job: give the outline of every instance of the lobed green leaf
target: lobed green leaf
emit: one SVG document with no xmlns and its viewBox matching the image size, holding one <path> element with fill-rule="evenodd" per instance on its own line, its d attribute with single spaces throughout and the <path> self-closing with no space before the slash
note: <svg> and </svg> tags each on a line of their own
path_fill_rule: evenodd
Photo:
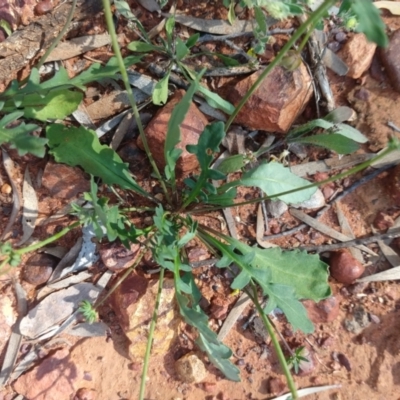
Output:
<svg viewBox="0 0 400 400">
<path fill-rule="evenodd" d="M 104 183 L 112 185 L 116 184 L 125 189 L 129 189 L 148 197 L 147 192 L 142 189 L 131 176 L 127 164 L 122 161 L 116 152 L 107 146 L 101 144 L 94 131 L 81 127 L 77 128 L 73 127 L 66 127 L 60 124 L 52 124 L 47 127 L 46 132 L 49 141 L 50 153 L 54 156 L 56 161 L 73 166 L 79 165 L 88 173 L 101 178 Z"/>
</svg>

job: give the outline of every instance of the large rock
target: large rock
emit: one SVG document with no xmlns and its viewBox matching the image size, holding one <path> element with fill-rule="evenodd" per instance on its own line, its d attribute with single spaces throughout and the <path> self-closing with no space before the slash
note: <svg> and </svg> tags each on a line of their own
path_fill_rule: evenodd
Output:
<svg viewBox="0 0 400 400">
<path fill-rule="evenodd" d="M 114 293 L 112 299 L 112 305 L 121 322 L 121 326 L 131 343 L 129 347 L 129 354 L 133 362 L 142 362 L 146 349 L 149 329 L 155 305 L 155 301 L 158 289 L 158 281 L 148 281 L 144 278 L 137 275 L 132 275 L 120 285 Z M 173 281 L 165 278 L 161 296 L 156 327 L 153 337 L 152 355 L 165 354 L 178 333 L 178 326 L 181 322 L 174 297 L 175 294 Z"/>
<path fill-rule="evenodd" d="M 348 40 L 342 50 L 340 51 L 339 55 L 349 68 L 347 75 L 349 77 L 356 79 L 360 78 L 365 71 L 368 70 L 372 62 L 376 47 L 376 44 L 368 41 L 366 37 L 363 33 L 357 33 Z"/>
<path fill-rule="evenodd" d="M 178 174 L 186 174 L 191 172 L 199 166 L 197 158 L 194 154 L 190 154 L 186 149 L 186 145 L 192 145 L 197 144 L 200 135 L 208 123 L 207 119 L 199 110 L 193 102 L 191 104 L 184 120 L 180 127 L 181 135 L 181 142 L 176 146 L 183 151 L 181 157 L 177 163 L 177 168 Z M 146 127 L 145 131 L 150 150 L 156 163 L 160 168 L 164 168 L 165 164 L 164 153 L 164 146 L 168 127 L 168 123 L 171 117 L 172 111 L 182 98 L 185 92 L 180 90 L 175 93 L 173 97 L 165 106 L 160 109 Z M 140 148 L 144 149 L 142 141 L 139 135 L 137 143 Z"/>
<path fill-rule="evenodd" d="M 257 129 L 272 132 L 286 132 L 292 125 L 296 118 L 300 115 L 313 93 L 311 86 L 311 79 L 305 66 L 302 63 L 296 70 L 290 71 L 281 66 L 275 67 L 258 88 L 252 95 L 236 117 L 235 122 L 252 129 Z M 227 94 L 228 100 L 237 106 L 240 101 L 250 89 L 262 72 L 262 69 L 237 83 Z"/>
<path fill-rule="evenodd" d="M 400 29 L 398 29 L 391 36 L 388 48 L 384 49 L 381 49 L 380 54 L 382 61 L 385 66 L 387 73 L 392 84 L 396 91 L 400 92 Z"/>
<path fill-rule="evenodd" d="M 70 399 L 77 389 L 76 385 L 78 380 L 82 378 L 83 374 L 69 358 L 69 351 L 66 349 L 61 349 L 46 358 L 37 366 L 30 370 L 19 378 L 13 385 L 14 390 L 28 399 L 43 400 L 53 400 Z"/>
<path fill-rule="evenodd" d="M 51 196 L 68 200 L 73 198 L 80 193 L 90 191 L 90 183 L 88 179 L 86 179 L 84 173 L 78 168 L 51 162 L 47 162 L 42 179 L 42 184 L 49 192 Z"/>
</svg>

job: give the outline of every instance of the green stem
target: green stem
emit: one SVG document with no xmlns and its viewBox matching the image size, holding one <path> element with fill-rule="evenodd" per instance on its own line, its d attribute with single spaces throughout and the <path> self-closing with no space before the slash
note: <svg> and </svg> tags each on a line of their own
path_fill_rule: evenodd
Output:
<svg viewBox="0 0 400 400">
<path fill-rule="evenodd" d="M 65 228 L 59 232 L 48 238 L 44 240 L 27 247 L 21 249 L 15 250 L 14 251 L 15 254 L 21 255 L 38 249 L 59 239 L 70 231 L 81 225 L 82 224 L 78 221 Z"/>
<path fill-rule="evenodd" d="M 287 52 L 296 42 L 307 30 L 310 26 L 314 26 L 324 15 L 329 8 L 335 3 L 335 0 L 327 0 L 323 2 L 297 30 L 277 55 L 274 60 L 270 63 L 260 75 L 251 88 L 245 95 L 239 103 L 229 118 L 225 125 L 225 132 L 227 132 L 231 124 L 250 97 L 257 89 L 265 78 L 281 61 L 284 57 Z"/>
<path fill-rule="evenodd" d="M 74 15 L 75 7 L 76 9 L 77 0 L 73 0 L 71 8 L 66 22 L 63 28 L 54 40 L 43 56 L 41 58 L 36 66 L 36 67 L 39 71 L 40 68 L 44 63 L 49 55 L 54 49 L 58 44 L 65 34 L 71 22 Z"/>
<path fill-rule="evenodd" d="M 102 0 L 105 17 L 107 26 L 111 39 L 113 50 L 118 63 L 121 75 L 127 94 L 139 131 L 140 136 L 147 155 L 154 172 L 161 185 L 169 204 L 171 204 L 171 199 L 168 191 L 148 145 L 139 113 L 133 93 L 133 91 L 129 83 L 128 75 L 124 64 L 122 55 L 119 46 L 112 17 L 110 4 L 110 0 Z"/>
<path fill-rule="evenodd" d="M 333 176 L 325 180 L 317 182 L 298 188 L 268 196 L 268 195 L 243 202 L 235 203 L 221 207 L 220 206 L 204 208 L 195 209 L 187 213 L 190 214 L 200 214 L 206 212 L 210 212 L 219 210 L 222 208 L 234 207 L 256 203 L 266 200 L 272 199 L 306 189 L 310 188 L 324 185 L 346 177 L 356 173 L 366 168 L 380 159 L 384 158 L 391 152 L 396 149 L 392 146 L 389 146 L 387 149 L 377 156 L 369 160 L 354 167 L 347 171 Z M 238 186 L 240 185 L 240 180 L 234 182 L 230 182 L 227 187 L 228 188 Z M 223 190 L 224 186 L 220 186 L 219 190 Z"/>
<path fill-rule="evenodd" d="M 165 269 L 161 267 L 160 273 L 158 290 L 154 310 L 150 327 L 149 333 L 144 360 L 140 388 L 139 396 L 139 400 L 144 400 L 146 380 L 147 375 L 152 344 L 155 329 L 158 315 L 158 308 L 159 308 L 163 284 L 164 273 Z"/>
<path fill-rule="evenodd" d="M 252 299 L 263 323 L 269 334 L 273 345 L 277 354 L 278 359 L 282 368 L 287 381 L 288 386 L 290 390 L 293 400 L 298 399 L 298 395 L 296 387 L 285 358 L 283 352 L 273 328 L 268 318 L 265 314 L 258 300 L 257 294 L 257 290 L 256 286 L 254 282 L 250 281 L 253 291 Z"/>
</svg>

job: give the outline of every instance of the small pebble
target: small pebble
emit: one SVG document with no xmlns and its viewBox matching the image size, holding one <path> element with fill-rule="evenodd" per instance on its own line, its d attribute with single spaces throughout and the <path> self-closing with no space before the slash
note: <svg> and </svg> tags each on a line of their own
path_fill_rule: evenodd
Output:
<svg viewBox="0 0 400 400">
<path fill-rule="evenodd" d="M 354 93 L 354 97 L 362 101 L 368 101 L 370 94 L 368 90 L 362 87 L 361 88 L 356 90 Z"/>
<path fill-rule="evenodd" d="M 27 261 L 23 268 L 22 273 L 22 279 L 26 282 L 33 285 L 40 285 L 48 281 L 48 280 L 52 274 L 53 270 L 58 263 L 58 259 L 50 255 L 42 253 L 38 253 L 31 256 Z"/>
<path fill-rule="evenodd" d="M 347 40 L 347 36 L 346 33 L 345 33 L 341 31 L 342 32 L 338 32 L 335 36 L 335 40 L 340 43 L 342 43 L 346 41 Z"/>
<path fill-rule="evenodd" d="M 380 324 L 380 319 L 377 315 L 373 314 L 369 314 L 369 315 L 371 322 L 375 323 L 376 324 Z"/>
<path fill-rule="evenodd" d="M 339 51 L 341 48 L 342 47 L 340 43 L 336 41 L 333 41 L 328 44 L 328 48 L 333 52 L 335 53 Z"/>
<path fill-rule="evenodd" d="M 52 11 L 53 9 L 53 5 L 51 0 L 44 0 L 40 2 L 35 6 L 35 13 L 38 15 L 43 15 L 48 13 Z"/>
<path fill-rule="evenodd" d="M 347 284 L 351 284 L 363 274 L 365 270 L 364 266 L 357 260 L 353 257 L 349 251 L 345 250 L 340 250 L 331 253 L 330 260 L 330 273 L 332 277 L 341 283 Z"/>
<path fill-rule="evenodd" d="M 1 186 L 1 193 L 4 194 L 10 194 L 12 191 L 12 187 L 8 184 L 6 183 Z"/>
<path fill-rule="evenodd" d="M 245 365 L 245 361 L 243 359 L 239 359 L 236 363 L 236 365 L 241 366 Z"/>
</svg>

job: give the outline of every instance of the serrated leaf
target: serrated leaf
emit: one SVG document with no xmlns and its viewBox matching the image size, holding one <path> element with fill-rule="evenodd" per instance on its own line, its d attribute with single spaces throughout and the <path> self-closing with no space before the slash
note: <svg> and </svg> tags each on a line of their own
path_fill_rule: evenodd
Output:
<svg viewBox="0 0 400 400">
<path fill-rule="evenodd" d="M 73 127 L 68 128 L 60 124 L 53 124 L 47 127 L 46 132 L 49 141 L 50 153 L 54 156 L 56 161 L 73 166 L 79 165 L 89 174 L 100 177 L 107 184 L 111 185 L 116 184 L 125 189 L 129 189 L 148 197 L 147 192 L 142 189 L 131 176 L 129 170 L 128 165 L 122 161 L 116 152 L 107 146 L 101 144 L 94 131 L 81 127 L 77 128 Z"/>
<path fill-rule="evenodd" d="M 9 143 L 11 147 L 17 149 L 19 155 L 23 156 L 27 153 L 30 153 L 38 157 L 43 157 L 45 154 L 45 146 L 49 140 L 31 135 L 29 134 L 40 127 L 36 125 L 32 124 L 26 124 L 22 122 L 18 125 L 8 128 L 7 127 L 10 123 L 14 123 L 22 116 L 23 112 L 21 111 L 16 111 L 16 112 L 6 115 L 0 120 L 0 145 L 4 143 Z"/>
<path fill-rule="evenodd" d="M 210 361 L 224 374 L 226 378 L 236 382 L 240 382 L 239 369 L 235 365 L 231 363 L 229 359 L 232 355 L 232 351 L 226 346 L 222 344 L 216 344 L 212 342 L 205 340 L 201 332 L 195 342 L 200 348 L 202 350 L 206 352 Z"/>
<path fill-rule="evenodd" d="M 379 46 L 383 47 L 387 47 L 388 43 L 388 39 L 386 33 L 386 27 L 380 15 L 379 11 L 373 4 L 371 0 L 353 0 L 351 7 L 357 17 L 358 24 L 357 31 L 363 32 L 370 41 L 375 42 Z"/>
<path fill-rule="evenodd" d="M 305 252 L 294 251 L 290 252 L 282 252 L 281 248 L 263 249 L 253 248 L 233 238 L 221 234 L 224 241 L 229 242 L 229 246 L 223 243 L 209 235 L 203 236 L 206 241 L 222 253 L 225 261 L 222 266 L 228 262 L 235 263 L 242 271 L 234 282 L 237 289 L 251 279 L 259 284 L 272 303 L 282 309 L 292 326 L 307 332 L 311 332 L 313 328 L 299 299 L 308 298 L 318 301 L 329 296 L 331 292 L 327 283 L 328 275 L 327 271 L 328 266 L 320 261 L 318 256 L 309 255 Z M 246 254 L 251 256 L 246 261 Z M 221 268 L 221 262 L 216 265 Z"/>
<path fill-rule="evenodd" d="M 307 200 L 315 193 L 316 189 L 315 187 L 304 189 L 300 189 L 305 186 L 310 184 L 308 181 L 293 174 L 290 169 L 277 162 L 271 162 L 262 164 L 244 174 L 238 182 L 238 184 L 245 186 L 255 186 L 261 189 L 269 196 L 273 196 L 277 194 L 296 189 L 300 190 L 289 194 L 277 196 L 276 197 L 288 204 L 293 203 L 299 203 Z"/>
<path fill-rule="evenodd" d="M 43 97 L 34 94 L 27 96 L 24 101 L 24 116 L 28 118 L 33 118 L 41 121 L 45 121 L 49 119 L 63 119 L 74 112 L 78 107 L 83 98 L 83 93 L 75 91 L 65 90 L 60 91 L 51 91 Z"/>
<path fill-rule="evenodd" d="M 177 302 L 179 306 L 181 314 L 185 320 L 185 322 L 196 328 L 199 333 L 199 337 L 196 342 L 202 350 L 206 352 L 210 360 L 217 368 L 221 370 L 228 379 L 235 381 L 240 381 L 239 372 L 240 372 L 238 368 L 230 362 L 229 358 L 231 357 L 232 353 L 230 349 L 218 340 L 217 334 L 210 329 L 208 325 L 208 318 L 198 305 L 200 298 L 195 291 L 195 297 L 188 296 L 192 301 L 191 307 L 189 307 L 189 299 L 178 291 L 179 286 L 178 281 L 181 280 L 179 273 L 180 268 L 176 265 L 175 273 L 174 277 L 175 281 L 175 286 L 177 290 L 176 295 Z M 191 273 L 185 273 L 184 278 L 185 284 L 192 287 L 195 286 L 193 277 Z"/>
<path fill-rule="evenodd" d="M 317 135 L 300 138 L 295 142 L 300 143 L 315 145 L 323 147 L 334 151 L 340 154 L 348 154 L 352 153 L 357 150 L 358 150 L 359 146 L 356 142 L 340 134 L 320 134 L 322 135 Z"/>
<path fill-rule="evenodd" d="M 156 83 L 152 96 L 152 100 L 155 105 L 163 105 L 167 102 L 168 96 L 168 82 L 169 84 L 170 71 L 168 71 L 163 78 Z"/>
<path fill-rule="evenodd" d="M 219 151 L 219 147 L 225 135 L 224 128 L 224 124 L 221 122 L 215 122 L 208 125 L 201 134 L 197 145 L 190 145 L 186 146 L 187 151 L 193 154 L 195 154 L 199 162 L 201 169 L 201 173 L 196 183 L 196 185 L 190 193 L 184 203 L 183 207 L 187 207 L 190 203 L 194 201 L 200 193 L 206 186 L 208 179 L 223 179 L 224 176 L 219 172 L 210 168 L 211 163 L 214 158 L 214 154 Z"/>
<path fill-rule="evenodd" d="M 321 261 L 318 255 L 313 254 L 309 254 L 305 251 L 296 250 L 288 251 L 283 251 L 280 247 L 265 249 L 251 247 L 231 237 L 224 236 L 224 239 L 232 246 L 242 254 L 254 253 L 254 257 L 250 264 L 253 269 L 252 275 L 257 277 L 259 272 L 257 271 L 268 270 L 270 283 L 283 285 L 293 287 L 297 298 L 300 299 L 310 299 L 317 302 L 329 296 L 330 294 L 330 288 L 327 282 L 328 278 L 328 265 Z"/>
</svg>

